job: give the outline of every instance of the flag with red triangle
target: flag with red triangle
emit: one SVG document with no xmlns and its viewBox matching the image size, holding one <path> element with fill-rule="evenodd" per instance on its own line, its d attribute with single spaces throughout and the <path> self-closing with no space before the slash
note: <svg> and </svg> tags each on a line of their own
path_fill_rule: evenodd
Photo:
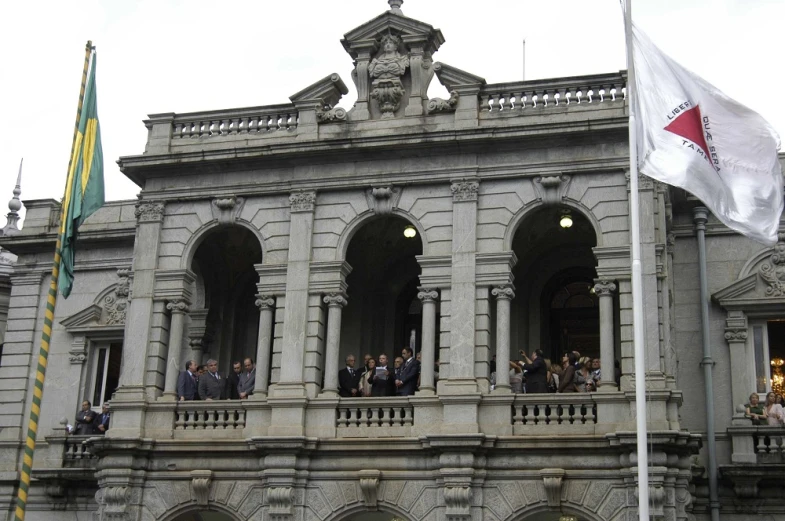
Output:
<svg viewBox="0 0 785 521">
<path fill-rule="evenodd" d="M 778 156 L 780 141 L 776 132 L 760 115 L 732 99 L 664 54 L 633 23 L 633 50 L 635 73 L 635 96 L 637 145 L 640 171 L 657 180 L 683 188 L 701 200 L 717 218 L 730 228 L 767 245 L 776 243 L 783 206 L 783 178 Z"/>
</svg>

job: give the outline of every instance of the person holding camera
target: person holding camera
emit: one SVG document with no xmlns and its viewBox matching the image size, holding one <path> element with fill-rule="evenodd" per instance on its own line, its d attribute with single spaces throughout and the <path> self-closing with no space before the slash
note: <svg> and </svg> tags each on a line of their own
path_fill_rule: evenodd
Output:
<svg viewBox="0 0 785 521">
<path fill-rule="evenodd" d="M 526 387 L 526 393 L 547 393 L 547 368 L 543 356 L 542 350 L 537 349 L 533 351 L 531 359 L 527 356 L 525 352 L 521 350 L 520 353 L 522 355 L 524 363 L 521 364 L 521 369 L 525 371 Z"/>
</svg>

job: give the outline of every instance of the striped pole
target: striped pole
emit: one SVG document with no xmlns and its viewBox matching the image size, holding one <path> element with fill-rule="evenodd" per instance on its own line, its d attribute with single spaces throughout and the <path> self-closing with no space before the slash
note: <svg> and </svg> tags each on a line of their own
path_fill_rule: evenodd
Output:
<svg viewBox="0 0 785 521">
<path fill-rule="evenodd" d="M 57 298 L 57 286 L 61 257 L 60 253 L 62 234 L 64 228 L 67 208 L 65 206 L 65 194 L 61 206 L 60 223 L 60 229 L 57 237 L 50 284 L 49 288 L 37 368 L 36 378 L 28 427 L 21 473 L 17 496 L 17 504 L 15 512 L 15 521 L 24 521 L 32 469 L 39 418 L 44 386 L 54 314 Z M 80 90 L 76 120 L 68 170 L 70 174 L 75 144 L 82 108 L 90 59 L 93 48 L 89 40 L 86 45 L 84 67 Z M 73 180 L 69 174 L 65 189 L 66 194 L 70 193 Z"/>
</svg>

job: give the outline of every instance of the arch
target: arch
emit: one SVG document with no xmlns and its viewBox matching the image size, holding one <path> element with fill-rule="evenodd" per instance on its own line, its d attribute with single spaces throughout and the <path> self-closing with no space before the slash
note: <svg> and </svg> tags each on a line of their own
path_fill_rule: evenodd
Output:
<svg viewBox="0 0 785 521">
<path fill-rule="evenodd" d="M 218 512 L 228 517 L 233 521 L 244 521 L 235 512 L 225 506 L 216 503 L 211 501 L 207 507 L 200 507 L 193 501 L 188 503 L 179 505 L 166 512 L 160 519 L 160 521 L 177 521 L 179 516 L 193 512 L 213 511 Z"/>
<path fill-rule="evenodd" d="M 359 514 L 372 511 L 362 502 L 360 503 L 354 503 L 350 506 L 346 506 L 342 509 L 333 511 L 324 521 L 338 521 L 356 514 Z M 392 505 L 381 500 L 377 502 L 377 511 L 385 512 L 391 514 L 400 519 L 407 521 L 411 520 L 409 513 L 401 509 L 396 505 Z"/>
<path fill-rule="evenodd" d="M 428 242 L 425 235 L 425 231 L 420 222 L 409 213 L 399 209 L 393 209 L 392 213 L 387 215 L 381 215 L 371 210 L 368 210 L 359 214 L 351 221 L 345 227 L 337 243 L 335 260 L 340 261 L 346 260 L 347 251 L 353 237 L 366 223 L 372 220 L 386 217 L 390 215 L 402 218 L 415 227 L 422 243 L 423 255 L 428 255 Z"/>
<path fill-rule="evenodd" d="M 266 246 L 266 240 L 261 231 L 248 221 L 239 218 L 230 223 L 222 223 L 217 220 L 213 220 L 203 225 L 192 234 L 189 240 L 186 244 L 181 255 L 180 264 L 180 269 L 189 269 L 192 263 L 195 254 L 199 247 L 206 238 L 219 228 L 230 227 L 235 225 L 243 227 L 252 233 L 258 239 L 262 253 L 262 262 L 264 263 L 267 257 Z"/>
<path fill-rule="evenodd" d="M 523 206 L 511 219 L 506 228 L 503 243 L 503 251 L 512 251 L 514 238 L 521 224 L 538 211 L 552 205 L 541 202 L 537 202 Z M 566 199 L 563 199 L 558 205 L 567 207 L 580 213 L 591 225 L 594 230 L 596 242 L 596 247 L 603 247 L 603 234 L 599 222 L 589 208 L 578 202 Z"/>
<path fill-rule="evenodd" d="M 582 505 L 577 505 L 573 503 L 562 502 L 560 506 L 559 510 L 555 510 L 546 504 L 540 504 L 536 506 L 529 507 L 525 507 L 521 510 L 515 512 L 502 521 L 527 521 L 530 517 L 548 514 L 552 514 L 556 517 L 563 515 L 576 515 L 580 521 L 605 521 L 595 513 L 589 510 Z"/>
</svg>

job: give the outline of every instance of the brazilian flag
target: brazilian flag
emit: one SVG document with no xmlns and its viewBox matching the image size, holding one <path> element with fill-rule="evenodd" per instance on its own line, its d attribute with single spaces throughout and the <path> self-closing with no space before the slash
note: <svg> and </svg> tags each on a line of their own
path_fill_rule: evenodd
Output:
<svg viewBox="0 0 785 521">
<path fill-rule="evenodd" d="M 60 228 L 60 266 L 58 278 L 58 290 L 67 299 L 72 289 L 74 275 L 75 242 L 79 226 L 104 203 L 103 159 L 99 124 L 97 115 L 96 76 L 96 54 L 93 52 L 76 134 L 73 145 L 64 198 Z"/>
</svg>

